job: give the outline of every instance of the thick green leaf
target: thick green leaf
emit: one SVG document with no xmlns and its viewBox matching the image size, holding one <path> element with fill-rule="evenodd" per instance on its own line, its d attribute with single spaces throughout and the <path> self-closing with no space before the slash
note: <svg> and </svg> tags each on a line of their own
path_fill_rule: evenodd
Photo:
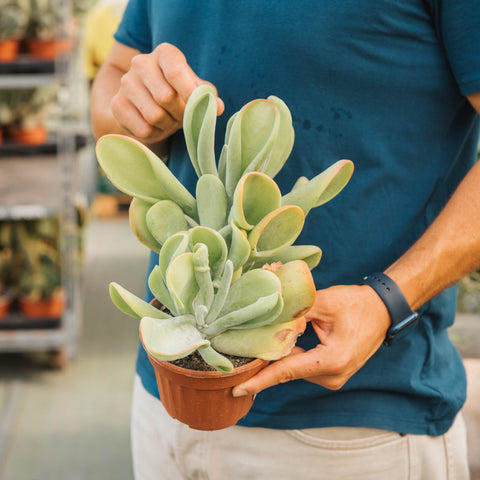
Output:
<svg viewBox="0 0 480 480">
<path fill-rule="evenodd" d="M 279 292 L 276 292 L 260 298 L 252 303 L 221 316 L 213 322 L 201 331 L 211 338 L 225 331 L 233 328 L 236 329 L 250 328 L 262 326 L 272 323 L 279 315 L 283 308 L 283 300 Z"/>
<path fill-rule="evenodd" d="M 250 230 L 267 215 L 281 206 L 281 193 L 276 183 L 268 176 L 259 172 L 250 172 L 241 178 L 235 190 L 231 212 L 231 218 L 239 228 L 246 230 Z"/>
<path fill-rule="evenodd" d="M 152 250 L 158 253 L 160 251 L 161 245 L 154 237 L 147 226 L 146 219 L 147 212 L 152 205 L 152 204 L 138 198 L 133 198 L 130 204 L 129 211 L 129 221 L 131 229 L 140 242 L 142 243 Z"/>
<path fill-rule="evenodd" d="M 295 136 L 292 121 L 292 117 L 289 109 L 285 103 L 279 98 L 275 96 L 269 96 L 267 99 L 276 105 L 280 113 L 280 121 L 278 134 L 267 162 L 262 169 L 262 171 L 271 177 L 274 178 L 281 169 L 292 151 Z"/>
<path fill-rule="evenodd" d="M 170 200 L 161 200 L 153 205 L 147 212 L 146 217 L 146 222 L 148 229 L 157 242 L 162 244 L 173 235 L 182 231 L 186 231 L 188 227 L 183 211 L 177 204 Z"/>
<path fill-rule="evenodd" d="M 187 102 L 184 114 L 183 125 L 184 134 L 188 152 L 192 163 L 199 178 L 204 174 L 210 174 L 217 175 L 214 147 L 215 133 L 217 111 L 216 90 L 210 85 L 199 85 L 190 96 Z"/>
<path fill-rule="evenodd" d="M 187 315 L 168 320 L 159 320 L 155 318 L 147 317 L 142 318 L 140 325 L 140 332 L 143 342 L 149 353 L 159 359 L 169 361 L 175 360 L 186 356 L 192 353 L 200 347 L 210 345 L 209 341 L 203 338 L 202 334 L 198 331 L 194 325 L 194 319 L 192 315 Z"/>
<path fill-rule="evenodd" d="M 233 263 L 228 259 L 225 263 L 224 268 L 219 284 L 217 291 L 215 294 L 212 304 L 205 319 L 205 324 L 208 325 L 216 319 L 219 313 L 222 309 L 224 305 L 229 292 L 232 280 L 233 274 Z"/>
<path fill-rule="evenodd" d="M 176 307 L 168 290 L 160 268 L 157 264 L 151 272 L 148 278 L 148 285 L 153 295 L 157 299 L 172 312 L 172 314 L 176 315 L 179 313 L 176 309 Z"/>
<path fill-rule="evenodd" d="M 167 270 L 166 277 L 166 284 L 169 291 L 176 306 L 177 311 L 181 314 L 193 313 L 192 303 L 199 291 L 199 287 L 196 281 L 193 259 L 194 254 L 189 252 L 181 255 L 173 260 Z"/>
<path fill-rule="evenodd" d="M 296 240 L 302 229 L 305 217 L 301 208 L 294 205 L 290 205 L 281 207 L 267 215 L 248 235 L 248 240 L 251 246 L 253 257 L 269 257 L 275 255 L 289 246 Z"/>
<path fill-rule="evenodd" d="M 196 194 L 198 213 L 200 224 L 218 231 L 226 225 L 228 201 L 224 185 L 218 177 L 210 174 L 205 174 L 200 177 L 197 183 L 196 190 Z"/>
<path fill-rule="evenodd" d="M 249 271 L 240 277 L 230 288 L 229 294 L 221 311 L 219 317 L 240 309 L 254 303 L 261 298 L 266 297 L 275 293 L 281 293 L 281 285 L 280 281 L 276 275 L 269 271 L 261 269 Z"/>
<path fill-rule="evenodd" d="M 210 228 L 201 226 L 191 229 L 189 233 L 190 249 L 193 250 L 194 246 L 199 243 L 206 245 L 208 249 L 209 257 L 209 262 L 212 273 L 215 278 L 219 275 L 223 269 L 225 261 L 227 257 L 227 246 L 225 241 L 221 234 Z"/>
<path fill-rule="evenodd" d="M 279 279 L 282 286 L 281 291 L 284 302 L 284 306 L 280 315 L 275 319 L 273 323 L 280 323 L 288 321 L 303 315 L 312 307 L 316 297 L 316 288 L 309 268 L 307 264 L 301 260 L 297 260 L 283 264 L 280 269 L 274 269 L 273 272 Z"/>
<path fill-rule="evenodd" d="M 233 364 L 225 357 L 217 352 L 209 345 L 197 348 L 199 353 L 205 362 L 213 367 L 217 370 L 223 373 L 232 373 L 234 369 Z"/>
<path fill-rule="evenodd" d="M 241 110 L 239 115 L 242 119 L 241 127 L 242 145 L 242 172 L 260 170 L 268 159 L 271 153 L 278 134 L 280 123 L 280 112 L 274 103 L 263 99 L 258 99 L 249 103 Z M 235 123 L 230 134 L 233 135 Z"/>
<path fill-rule="evenodd" d="M 211 339 L 211 346 L 220 352 L 231 355 L 265 359 L 266 360 L 277 360 L 289 354 L 297 341 L 298 336 L 304 332 L 306 323 L 302 316 L 301 318 L 278 324 L 272 324 L 261 327 L 243 330 L 228 330 Z"/>
<path fill-rule="evenodd" d="M 139 319 L 145 316 L 150 316 L 155 318 L 164 319 L 172 318 L 167 314 L 159 310 L 142 299 L 127 290 L 123 287 L 113 281 L 109 286 L 109 292 L 112 300 L 116 307 L 124 313 L 137 319 Z"/>
<path fill-rule="evenodd" d="M 233 265 L 235 271 L 239 270 L 245 264 L 249 258 L 251 249 L 248 241 L 246 232 L 240 229 L 232 222 L 231 226 L 230 245 L 228 251 L 228 259 L 232 261 Z"/>
<path fill-rule="evenodd" d="M 334 164 L 335 168 L 332 177 L 327 186 L 318 197 L 314 207 L 320 206 L 328 202 L 341 192 L 351 179 L 354 169 L 354 164 L 349 160 L 341 160 Z"/>
<path fill-rule="evenodd" d="M 168 268 L 172 261 L 180 255 L 189 251 L 189 237 L 187 232 L 180 232 L 174 235 L 173 235 L 165 242 L 160 251 L 159 256 L 159 266 L 164 279 L 166 279 L 166 273 Z"/>
<path fill-rule="evenodd" d="M 353 163 L 348 160 L 340 160 L 318 175 L 308 182 L 304 182 L 300 185 L 297 184 L 291 192 L 282 197 L 282 205 L 298 205 L 304 211 L 305 215 L 313 208 L 328 202 L 338 194 L 346 185 L 349 181 L 353 173 Z"/>
<path fill-rule="evenodd" d="M 154 174 L 154 166 L 151 164 L 157 162 L 165 166 L 163 161 L 157 157 L 149 158 L 132 138 L 116 135 L 106 135 L 99 139 L 96 145 L 96 154 L 100 165 L 107 176 L 113 184 L 123 192 L 134 197 L 140 198 L 149 203 L 154 203 L 159 200 L 169 198 L 168 194 L 163 187 Z"/>
<path fill-rule="evenodd" d="M 154 204 L 157 200 L 170 199 L 179 205 L 185 213 L 193 218 L 197 218 L 197 211 L 195 199 L 170 171 L 163 161 L 147 147 L 140 142 L 130 137 L 118 135 L 108 135 L 101 138 L 97 143 L 97 156 L 102 167 L 114 184 L 127 193 Z M 123 189 L 120 185 L 124 185 Z"/>
<path fill-rule="evenodd" d="M 296 260 L 302 260 L 307 263 L 309 269 L 315 268 L 319 263 L 321 259 L 322 253 L 321 249 L 319 247 L 312 245 L 292 245 L 281 251 L 277 254 L 273 256 L 260 258 L 255 261 L 252 266 L 254 268 L 259 268 L 266 264 L 277 262 L 285 263 Z"/>
<path fill-rule="evenodd" d="M 224 145 L 222 148 L 219 159 L 218 168 L 218 175 L 223 184 L 225 185 L 226 179 L 226 164 L 228 156 L 228 146 Z"/>
<path fill-rule="evenodd" d="M 214 297 L 214 290 L 209 262 L 208 248 L 202 243 L 195 245 L 193 259 L 196 280 L 200 290 L 201 298 L 201 305 L 206 307 L 206 314 L 211 305 Z"/>
<path fill-rule="evenodd" d="M 259 99 L 246 104 L 235 116 L 228 133 L 228 147 L 226 163 L 226 180 L 225 180 L 227 195 L 232 198 L 236 185 L 243 174 L 250 171 L 260 170 L 267 161 L 271 153 L 280 126 L 280 113 L 275 104 L 267 100 Z"/>
<path fill-rule="evenodd" d="M 304 176 L 300 176 L 302 177 L 298 177 L 293 187 L 292 186 L 292 191 L 301 186 L 309 182 L 308 178 Z"/>
</svg>

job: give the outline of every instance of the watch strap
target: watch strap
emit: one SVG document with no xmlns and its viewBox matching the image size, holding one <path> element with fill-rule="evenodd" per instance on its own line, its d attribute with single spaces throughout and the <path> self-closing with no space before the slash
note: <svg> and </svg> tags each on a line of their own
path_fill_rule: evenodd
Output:
<svg viewBox="0 0 480 480">
<path fill-rule="evenodd" d="M 400 289 L 394 281 L 384 273 L 374 273 L 364 277 L 360 285 L 368 285 L 375 291 L 384 303 L 391 317 L 391 325 L 387 332 L 386 338 L 384 344 L 390 346 L 397 335 L 407 327 L 413 323 L 418 319 L 418 313 L 413 312 Z"/>
</svg>

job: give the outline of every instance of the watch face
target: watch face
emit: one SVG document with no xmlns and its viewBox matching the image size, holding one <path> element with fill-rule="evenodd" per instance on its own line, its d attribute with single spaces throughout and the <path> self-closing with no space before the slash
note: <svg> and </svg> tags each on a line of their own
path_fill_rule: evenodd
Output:
<svg viewBox="0 0 480 480">
<path fill-rule="evenodd" d="M 417 321 L 419 317 L 418 313 L 415 312 L 410 315 L 401 321 L 391 327 L 388 332 L 385 342 L 387 345 L 391 345 L 394 339 L 411 325 Z"/>
</svg>

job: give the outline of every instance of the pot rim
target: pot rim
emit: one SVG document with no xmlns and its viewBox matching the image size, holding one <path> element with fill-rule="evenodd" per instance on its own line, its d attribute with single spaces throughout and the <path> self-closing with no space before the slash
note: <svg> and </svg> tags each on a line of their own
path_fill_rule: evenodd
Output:
<svg viewBox="0 0 480 480">
<path fill-rule="evenodd" d="M 233 372 L 229 373 L 224 373 L 216 370 L 212 371 L 193 370 L 178 366 L 166 360 L 160 360 L 149 352 L 144 343 L 141 333 L 139 333 L 140 341 L 150 360 L 160 366 L 177 374 L 195 378 L 210 378 L 233 377 L 260 366 L 263 364 L 267 365 L 270 361 L 257 358 L 252 358 L 251 361 L 245 364 L 234 368 Z"/>
</svg>

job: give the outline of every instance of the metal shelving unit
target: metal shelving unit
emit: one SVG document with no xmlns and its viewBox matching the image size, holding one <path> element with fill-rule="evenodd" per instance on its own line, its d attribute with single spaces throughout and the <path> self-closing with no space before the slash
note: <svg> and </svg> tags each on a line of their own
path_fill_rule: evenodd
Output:
<svg viewBox="0 0 480 480">
<path fill-rule="evenodd" d="M 69 101 L 72 97 L 68 77 L 69 59 L 64 57 L 52 62 L 35 60 L 24 56 L 14 63 L 0 65 L 0 89 L 25 88 L 36 87 L 54 82 L 58 87 L 58 106 L 61 113 L 56 134 L 45 145 L 33 147 L 4 143 L 0 146 L 0 221 L 32 219 L 55 216 L 59 218 L 60 236 L 58 240 L 61 258 L 61 278 L 66 301 L 65 308 L 61 318 L 29 320 L 16 310 L 0 321 L 0 352 L 31 352 L 40 351 L 51 352 L 52 365 L 62 368 L 76 355 L 82 315 L 80 251 L 80 229 L 74 195 L 78 192 L 78 152 L 86 144 L 86 138 L 76 134 L 75 123 L 70 117 Z"/>
</svg>

